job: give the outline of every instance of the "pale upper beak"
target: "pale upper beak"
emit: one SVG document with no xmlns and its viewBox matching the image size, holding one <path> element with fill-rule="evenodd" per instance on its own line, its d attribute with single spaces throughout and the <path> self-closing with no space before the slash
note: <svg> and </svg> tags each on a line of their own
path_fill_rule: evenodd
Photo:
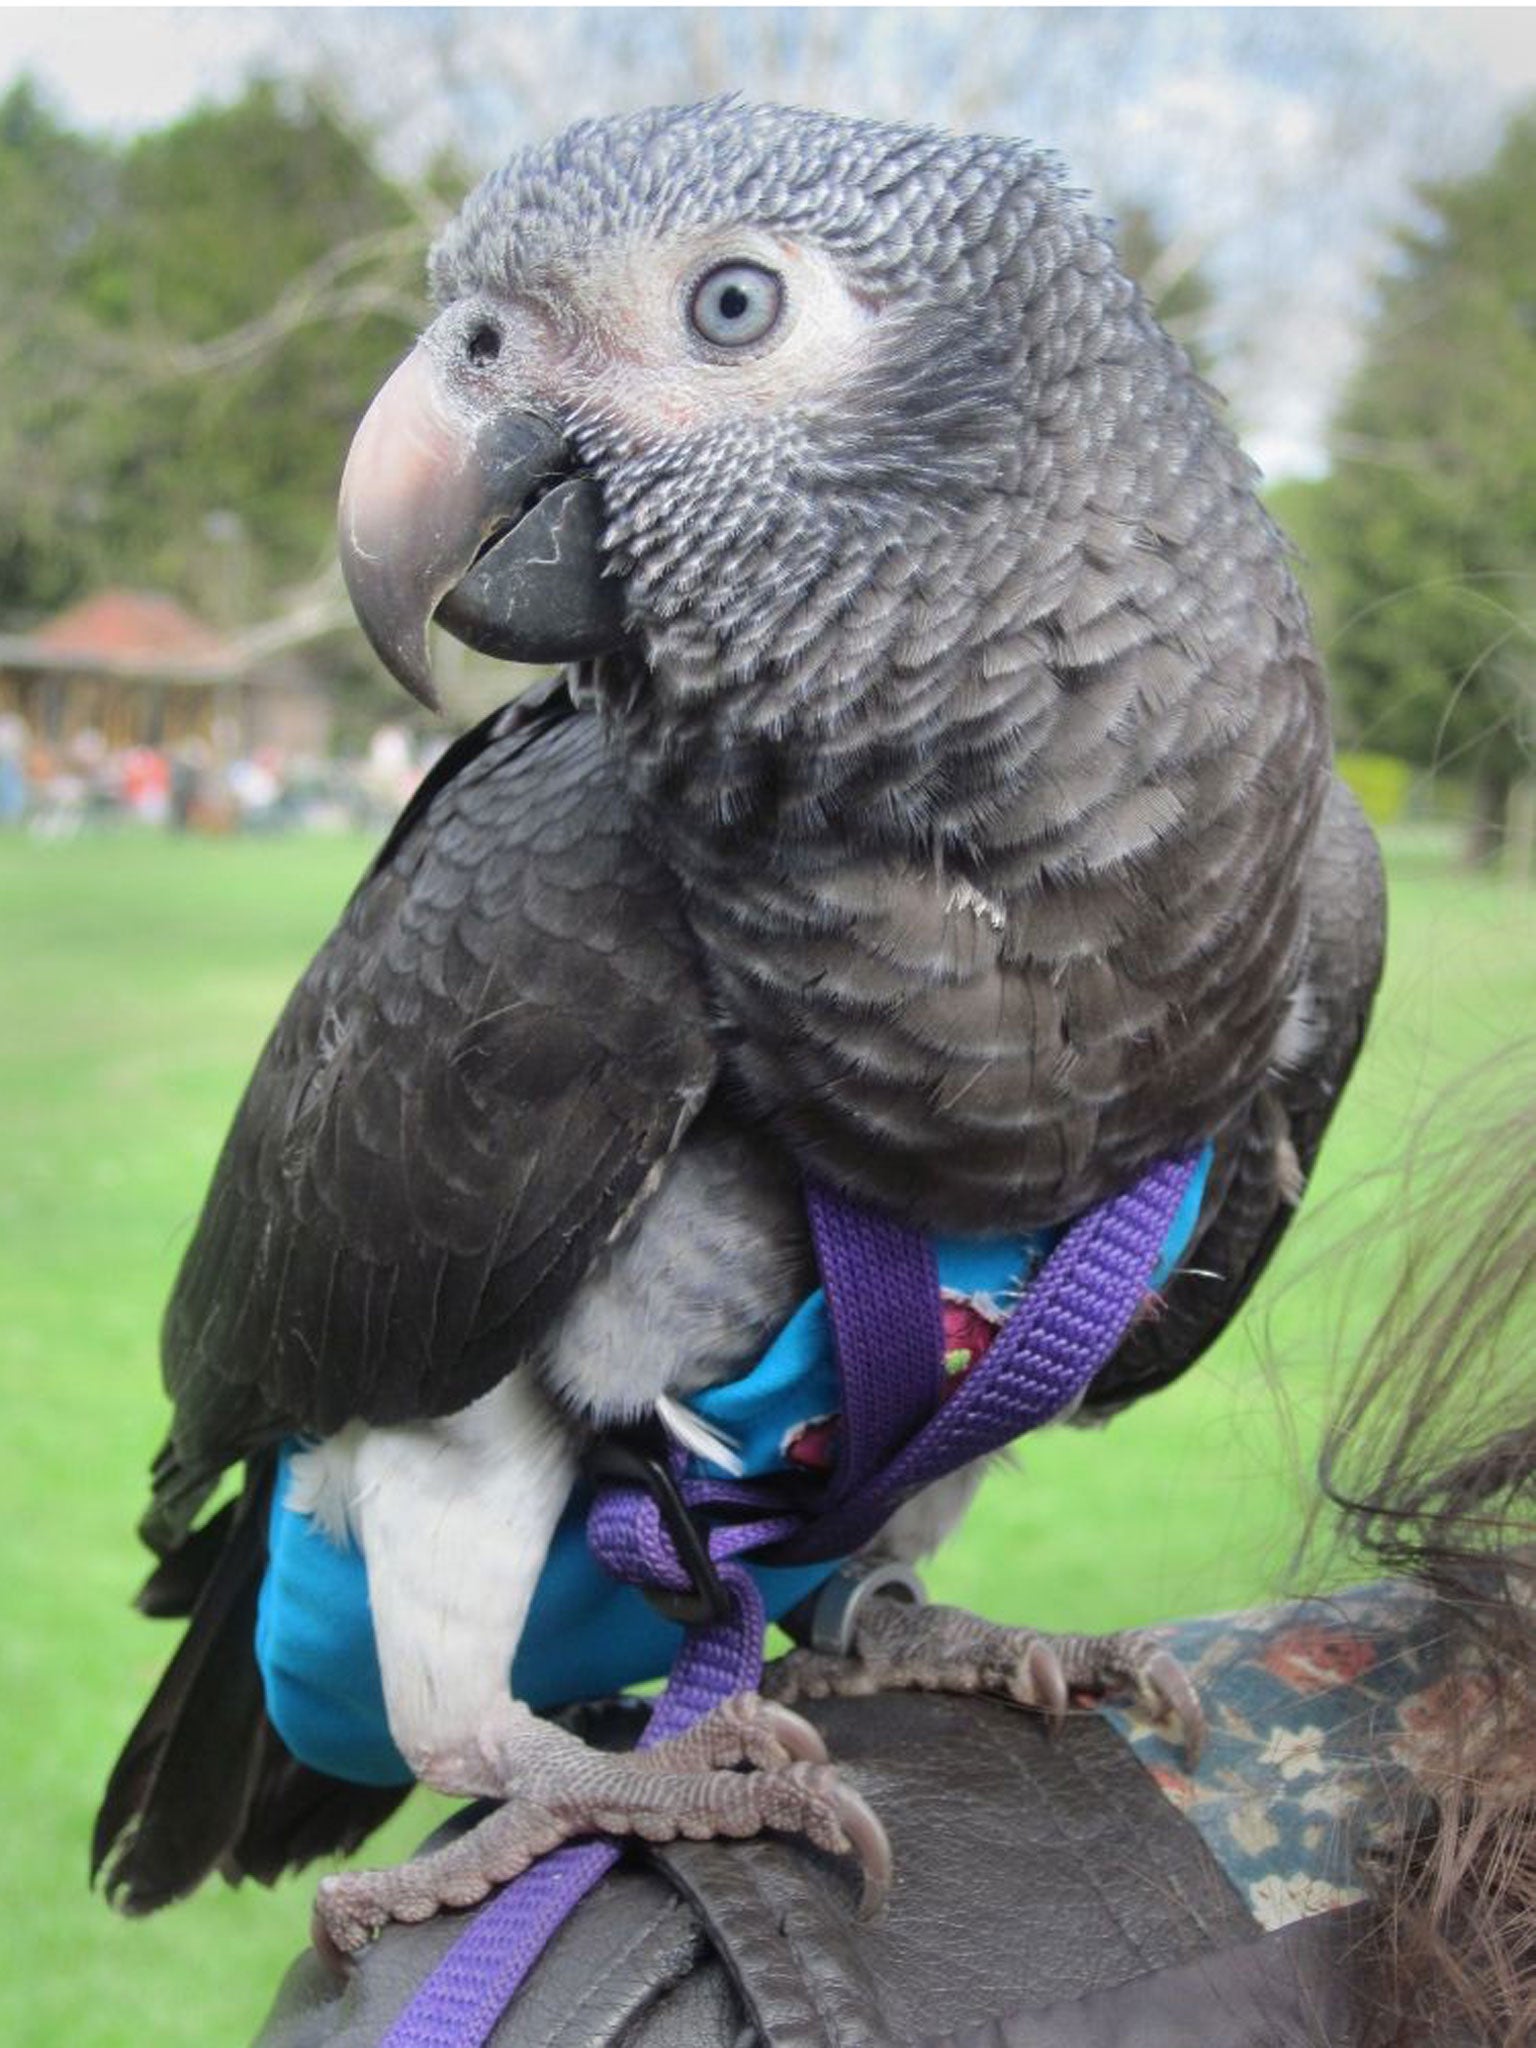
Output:
<svg viewBox="0 0 1536 2048">
<path fill-rule="evenodd" d="M 600 489 L 592 477 L 575 473 L 575 457 L 557 420 L 538 408 L 451 390 L 427 337 L 397 368 L 373 401 L 353 440 L 342 482 L 339 512 L 340 557 L 349 593 L 361 624 L 386 667 L 415 697 L 436 708 L 426 627 L 434 616 L 459 638 L 500 658 L 533 662 L 572 660 L 612 649 L 625 637 L 623 584 L 604 572 L 601 548 L 603 513 Z"/>
</svg>

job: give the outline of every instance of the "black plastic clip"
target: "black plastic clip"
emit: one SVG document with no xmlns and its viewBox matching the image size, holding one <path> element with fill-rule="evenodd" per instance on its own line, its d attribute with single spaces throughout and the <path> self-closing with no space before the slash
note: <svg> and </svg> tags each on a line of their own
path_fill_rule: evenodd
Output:
<svg viewBox="0 0 1536 2048">
<path fill-rule="evenodd" d="M 648 1585 L 640 1588 L 651 1605 L 668 1619 L 690 1627 L 724 1622 L 731 1616 L 734 1603 L 711 1558 L 706 1537 L 682 1497 L 671 1469 L 664 1433 L 642 1423 L 629 1430 L 611 1432 L 593 1440 L 584 1460 L 586 1475 L 598 1485 L 605 1481 L 641 1487 L 653 1500 L 690 1583 L 686 1590 Z"/>
</svg>

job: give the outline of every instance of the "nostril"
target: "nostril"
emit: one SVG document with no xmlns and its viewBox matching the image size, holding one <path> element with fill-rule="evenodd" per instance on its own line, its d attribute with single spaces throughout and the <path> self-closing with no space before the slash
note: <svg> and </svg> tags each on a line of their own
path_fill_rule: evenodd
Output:
<svg viewBox="0 0 1536 2048">
<path fill-rule="evenodd" d="M 471 364 L 478 368 L 488 366 L 497 360 L 501 351 L 502 337 L 496 327 L 487 322 L 482 322 L 470 334 L 466 343 L 466 354 Z"/>
</svg>

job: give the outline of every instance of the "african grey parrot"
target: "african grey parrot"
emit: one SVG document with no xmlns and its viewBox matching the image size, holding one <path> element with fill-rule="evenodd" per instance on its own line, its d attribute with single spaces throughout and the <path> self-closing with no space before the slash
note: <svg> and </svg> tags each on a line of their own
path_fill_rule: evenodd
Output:
<svg viewBox="0 0 1536 2048">
<path fill-rule="evenodd" d="M 407 808 L 282 1015 L 240 1106 L 166 1316 L 163 1358 L 175 1412 L 144 1530 L 161 1559 L 145 1604 L 193 1616 L 183 1647 L 117 1767 L 95 1845 L 120 1903 L 146 1910 L 220 1868 L 261 1873 L 361 1838 L 399 1794 L 340 1786 L 287 1757 L 265 1720 L 249 1640 L 275 1446 L 302 1434 L 296 1493 L 365 1551 L 393 1738 L 423 1780 L 507 1801 L 442 1862 L 326 1880 L 320 1912 L 334 1942 L 478 1895 L 554 1841 L 595 1827 L 663 1835 L 791 1827 L 880 1865 L 879 1828 L 788 1709 L 746 1700 L 644 1759 L 596 1755 L 510 1698 L 505 1675 L 585 1438 L 745 1369 L 814 1282 L 800 1189 L 806 1172 L 925 1229 L 1001 1236 L 1072 1218 L 1162 1156 L 1208 1139 L 1215 1156 L 1188 1264 L 1087 1393 L 1106 1412 L 1179 1374 L 1226 1323 L 1280 1236 L 1358 1046 L 1381 963 L 1382 885 L 1370 832 L 1330 768 L 1325 687 L 1285 548 L 1209 392 L 1117 267 L 1110 241 L 1044 156 L 1021 144 L 730 101 L 581 124 L 486 179 L 432 252 L 437 315 L 359 429 L 342 492 L 342 554 L 358 614 L 394 675 L 429 697 L 428 618 L 495 654 L 569 666 L 452 746 Z M 864 1621 L 850 1662 L 800 1651 L 776 1682 L 780 1697 L 873 1684 L 990 1685 L 1050 1707 L 1072 1682 L 1149 1677 L 1142 1644 L 1069 1642 L 890 1604 Z M 953 1525 L 975 1481 L 965 1473 L 904 1508 L 879 1543 L 909 1555 Z M 245 1493 L 198 1527 L 221 1472 L 243 1459 Z"/>
</svg>

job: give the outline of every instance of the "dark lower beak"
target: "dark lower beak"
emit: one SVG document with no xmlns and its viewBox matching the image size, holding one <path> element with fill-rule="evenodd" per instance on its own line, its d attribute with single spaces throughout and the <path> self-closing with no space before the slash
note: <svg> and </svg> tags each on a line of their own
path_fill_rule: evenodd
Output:
<svg viewBox="0 0 1536 2048">
<path fill-rule="evenodd" d="M 537 410 L 501 406 L 477 414 L 454 399 L 426 351 L 418 346 L 376 396 L 353 441 L 342 483 L 339 520 L 341 564 L 357 616 L 385 666 L 415 697 L 436 708 L 426 628 L 433 616 L 466 643 L 500 658 L 536 662 L 572 660 L 615 648 L 624 636 L 623 584 L 602 572 L 602 497 L 593 479 L 573 473 L 573 456 L 557 422 Z"/>
</svg>

